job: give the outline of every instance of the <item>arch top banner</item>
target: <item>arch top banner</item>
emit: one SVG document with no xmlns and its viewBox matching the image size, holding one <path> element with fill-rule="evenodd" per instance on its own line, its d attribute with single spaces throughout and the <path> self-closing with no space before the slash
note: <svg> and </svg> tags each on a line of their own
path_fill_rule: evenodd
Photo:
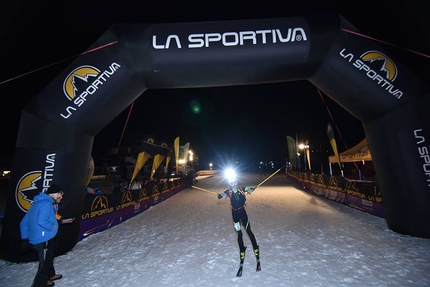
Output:
<svg viewBox="0 0 430 287">
<path fill-rule="evenodd" d="M 427 109 L 430 105 L 429 87 L 400 62 L 395 59 L 374 42 L 346 31 L 360 31 L 340 15 L 317 15 L 313 16 L 192 23 L 142 24 L 114 24 L 84 53 L 73 62 L 25 107 L 21 117 L 12 170 L 11 188 L 8 194 L 1 240 L 1 255 L 6 261 L 21 262 L 31 260 L 21 253 L 19 223 L 31 204 L 33 197 L 54 182 L 64 187 L 64 198 L 59 211 L 64 216 L 78 219 L 63 228 L 58 237 L 57 255 L 64 254 L 73 248 L 77 241 L 94 136 L 127 107 L 148 89 L 167 88 L 227 86 L 306 80 L 312 83 L 362 122 L 368 139 L 384 205 L 385 218 L 390 229 L 401 234 L 430 238 L 430 114 Z"/>
</svg>

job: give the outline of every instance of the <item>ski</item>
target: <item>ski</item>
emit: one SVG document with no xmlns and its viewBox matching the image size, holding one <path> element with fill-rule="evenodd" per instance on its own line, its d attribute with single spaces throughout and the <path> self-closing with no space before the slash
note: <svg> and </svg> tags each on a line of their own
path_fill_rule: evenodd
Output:
<svg viewBox="0 0 430 287">
<path fill-rule="evenodd" d="M 257 261 L 256 269 L 257 273 L 259 271 L 261 271 L 261 266 L 259 258 Z"/>
<path fill-rule="evenodd" d="M 236 275 L 237 277 L 241 277 L 242 276 L 243 266 L 244 261 L 245 257 L 246 249 L 248 247 L 244 247 L 243 251 L 240 252 L 240 261 L 239 268 Z"/>
<path fill-rule="evenodd" d="M 238 270 L 236 275 L 237 277 L 241 277 L 242 276 L 243 266 L 243 262 L 241 262 Z"/>
</svg>

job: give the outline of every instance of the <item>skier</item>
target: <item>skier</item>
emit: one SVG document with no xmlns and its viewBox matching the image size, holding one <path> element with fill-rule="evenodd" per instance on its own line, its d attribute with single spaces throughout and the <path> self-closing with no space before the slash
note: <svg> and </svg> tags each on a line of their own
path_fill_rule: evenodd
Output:
<svg viewBox="0 0 430 287">
<path fill-rule="evenodd" d="M 230 176 L 229 180 L 230 188 L 226 190 L 222 193 L 219 193 L 217 197 L 220 199 L 229 197 L 231 205 L 232 211 L 232 217 L 235 229 L 237 233 L 237 239 L 239 247 L 240 255 L 240 265 L 239 270 L 237 276 L 241 276 L 242 269 L 247 247 L 245 245 L 244 247 L 242 228 L 244 228 L 248 235 L 252 244 L 254 253 L 256 257 L 257 263 L 257 271 L 261 271 L 259 256 L 259 246 L 255 237 L 251 229 L 250 223 L 245 209 L 246 193 L 250 194 L 254 191 L 255 187 L 243 187 L 239 186 L 235 176 Z"/>
<path fill-rule="evenodd" d="M 266 177 L 265 170 L 265 164 L 262 160 L 259 165 L 260 174 L 260 178 L 265 177 Z"/>
</svg>

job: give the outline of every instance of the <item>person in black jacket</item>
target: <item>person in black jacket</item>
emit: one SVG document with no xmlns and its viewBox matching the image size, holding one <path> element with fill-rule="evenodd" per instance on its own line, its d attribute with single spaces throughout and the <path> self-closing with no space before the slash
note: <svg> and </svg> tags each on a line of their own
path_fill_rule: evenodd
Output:
<svg viewBox="0 0 430 287">
<path fill-rule="evenodd" d="M 253 247 L 254 254 L 256 257 L 258 263 L 259 261 L 259 246 L 255 237 L 251 229 L 251 227 L 245 208 L 246 197 L 246 193 L 251 194 L 255 188 L 253 187 L 243 187 L 239 186 L 237 180 L 234 179 L 229 182 L 230 188 L 226 190 L 222 193 L 218 194 L 218 199 L 227 198 L 227 196 L 230 200 L 232 211 L 232 217 L 235 229 L 237 233 L 237 239 L 239 247 L 240 253 L 240 260 L 242 264 L 245 258 L 246 250 L 247 246 L 244 246 L 242 228 L 246 231 L 249 237 Z"/>
</svg>

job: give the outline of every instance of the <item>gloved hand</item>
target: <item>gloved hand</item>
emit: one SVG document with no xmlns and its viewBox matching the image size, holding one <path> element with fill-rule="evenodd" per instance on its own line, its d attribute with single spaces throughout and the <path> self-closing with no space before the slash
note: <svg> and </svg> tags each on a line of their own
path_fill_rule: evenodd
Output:
<svg viewBox="0 0 430 287">
<path fill-rule="evenodd" d="M 255 190 L 255 187 L 246 187 L 245 189 L 245 193 L 246 191 L 249 195 L 250 194 Z"/>
<path fill-rule="evenodd" d="M 71 223 L 76 219 L 74 218 L 66 218 L 68 219 L 60 218 L 62 219 L 58 222 L 61 224 L 67 224 Z"/>
<path fill-rule="evenodd" d="M 29 252 L 33 247 L 33 246 L 29 241 L 29 239 L 22 239 L 21 245 L 21 249 L 23 253 Z"/>
<path fill-rule="evenodd" d="M 218 194 L 217 198 L 220 199 L 224 198 L 223 194 L 218 193 Z"/>
</svg>

